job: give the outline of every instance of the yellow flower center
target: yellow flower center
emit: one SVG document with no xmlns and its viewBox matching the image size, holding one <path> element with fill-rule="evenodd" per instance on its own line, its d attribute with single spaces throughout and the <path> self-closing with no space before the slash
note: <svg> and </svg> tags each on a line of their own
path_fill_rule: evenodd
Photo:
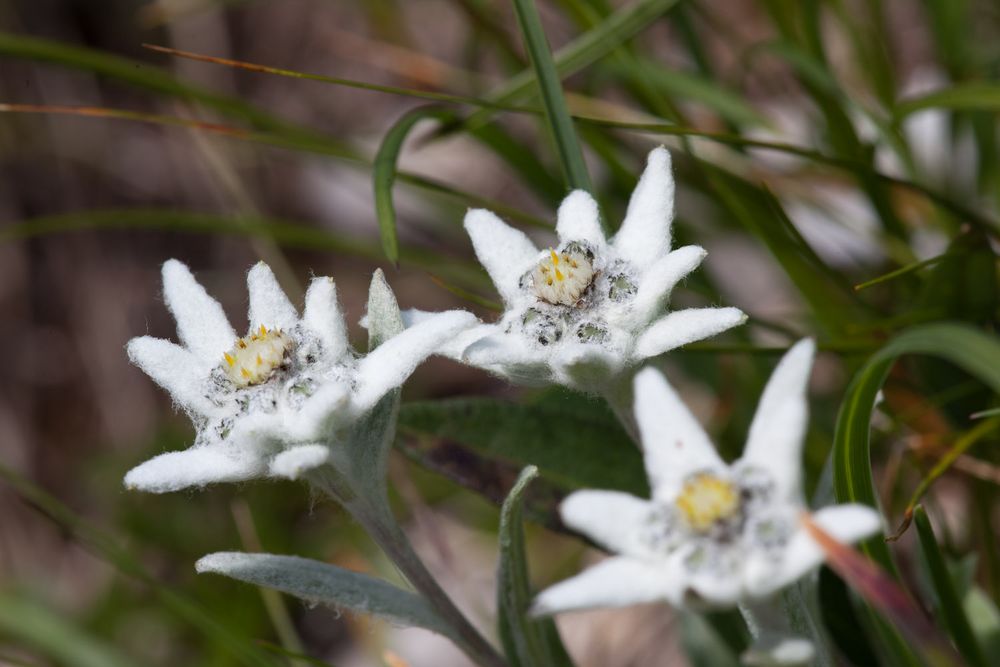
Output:
<svg viewBox="0 0 1000 667">
<path fill-rule="evenodd" d="M 734 515 L 739 508 L 739 492 L 733 484 L 707 473 L 701 473 L 692 477 L 685 482 L 675 502 L 676 506 L 692 529 L 699 532 L 706 532 L 715 524 Z"/>
<path fill-rule="evenodd" d="M 593 266 L 585 253 L 577 249 L 569 249 L 559 253 L 549 248 L 549 256 L 539 262 L 533 272 L 533 289 L 538 298 L 552 304 L 575 305 L 594 278 Z"/>
<path fill-rule="evenodd" d="M 278 329 L 269 330 L 262 324 L 259 330 L 237 340 L 231 350 L 224 354 L 223 368 L 231 381 L 240 388 L 260 384 L 268 380 L 276 369 L 281 368 L 292 345 L 292 340 Z"/>
</svg>

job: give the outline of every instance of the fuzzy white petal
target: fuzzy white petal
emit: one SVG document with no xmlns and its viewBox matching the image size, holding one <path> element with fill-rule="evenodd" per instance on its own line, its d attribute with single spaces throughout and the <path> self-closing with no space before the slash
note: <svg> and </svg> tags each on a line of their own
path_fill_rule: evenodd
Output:
<svg viewBox="0 0 1000 667">
<path fill-rule="evenodd" d="M 802 461 L 802 448 L 808 417 L 806 394 L 815 351 L 815 343 L 810 339 L 804 339 L 791 348 L 780 361 L 766 385 L 750 428 L 748 438 L 741 461 L 742 465 L 750 465 L 770 471 L 785 499 L 789 501 L 799 500 L 801 493 L 800 481 Z"/>
<path fill-rule="evenodd" d="M 255 456 L 235 456 L 220 447 L 202 446 L 182 451 L 163 453 L 130 470 L 125 477 L 125 484 L 128 489 L 159 493 L 171 492 L 191 487 L 202 487 L 212 483 L 245 481 L 260 476 L 265 468 L 263 461 Z"/>
<path fill-rule="evenodd" d="M 650 515 L 651 507 L 649 502 L 623 492 L 591 490 L 583 490 L 572 493 L 564 499 L 559 508 L 562 520 L 569 527 L 588 536 L 603 547 L 613 552 L 629 556 L 641 557 L 647 555 L 649 550 L 642 541 L 643 528 Z"/>
<path fill-rule="evenodd" d="M 305 304 L 302 321 L 304 326 L 320 340 L 334 358 L 338 358 L 347 352 L 348 338 L 346 324 L 338 302 L 336 286 L 332 278 L 326 277 L 314 277 L 311 282 L 305 297 Z"/>
<path fill-rule="evenodd" d="M 657 260 L 643 275 L 639 283 L 638 289 L 632 304 L 632 315 L 630 319 L 634 326 L 641 327 L 659 315 L 672 290 L 677 283 L 698 267 L 708 253 L 700 246 L 684 246 Z"/>
<path fill-rule="evenodd" d="M 755 597 L 764 597 L 786 586 L 800 578 L 824 561 L 824 552 L 804 528 L 799 527 L 785 548 L 781 562 L 776 564 L 758 554 L 748 560 L 745 571 L 745 583 L 748 593 Z M 859 504 L 843 504 L 823 508 L 812 514 L 812 520 L 821 528 L 842 543 L 851 544 L 880 532 L 883 528 L 880 516 L 873 508 Z"/>
<path fill-rule="evenodd" d="M 642 359 L 652 357 L 696 341 L 711 337 L 745 322 L 748 317 L 737 308 L 724 307 L 722 308 L 696 308 L 680 310 L 671 312 L 651 325 L 638 339 L 635 349 L 635 358 Z"/>
<path fill-rule="evenodd" d="M 714 573 L 698 573 L 689 579 L 681 598 L 687 606 L 696 609 L 733 607 L 740 599 L 743 592 L 741 578 L 732 576 L 722 576 Z"/>
<path fill-rule="evenodd" d="M 485 324 L 481 322 L 465 330 L 443 343 L 436 353 L 457 361 L 462 361 L 464 352 L 470 345 L 487 336 L 496 333 L 502 329 L 496 324 Z M 408 309 L 401 312 L 405 328 L 409 328 L 438 314 L 437 313 L 418 309 Z"/>
<path fill-rule="evenodd" d="M 517 384 L 528 386 L 539 386 L 550 383 L 553 377 L 549 362 L 553 353 L 548 350 L 540 350 L 526 345 L 524 341 L 509 334 L 498 332 L 483 337 L 467 347 L 462 356 L 463 362 L 495 373 Z"/>
<path fill-rule="evenodd" d="M 186 349 L 166 340 L 145 336 L 132 339 L 127 346 L 127 352 L 130 360 L 162 387 L 167 390 L 175 401 L 184 408 L 200 415 L 206 415 L 211 409 L 211 404 L 206 395 L 204 384 L 209 369 L 206 363 Z"/>
<path fill-rule="evenodd" d="M 321 387 L 313 396 L 309 397 L 299 410 L 288 417 L 283 435 L 286 440 L 293 441 L 304 441 L 320 439 L 326 437 L 330 428 L 336 426 L 336 419 L 347 408 L 352 398 L 349 387 L 340 383 L 330 383 Z"/>
<path fill-rule="evenodd" d="M 379 399 L 392 389 L 400 386 L 427 357 L 437 352 L 443 345 L 463 331 L 476 325 L 477 320 L 471 313 L 456 310 L 438 313 L 390 338 L 359 361 L 356 390 L 352 400 L 357 410 L 366 410 L 375 405 Z"/>
<path fill-rule="evenodd" d="M 293 480 L 298 479 L 303 473 L 323 465 L 328 461 L 330 454 L 329 448 L 319 444 L 307 444 L 293 447 L 278 454 L 270 463 L 270 475 Z"/>
<path fill-rule="evenodd" d="M 511 303 L 519 297 L 521 292 L 518 283 L 521 277 L 537 260 L 539 251 L 532 241 L 522 232 L 509 226 L 487 209 L 472 209 L 465 215 L 464 225 L 470 237 L 477 257 L 490 276 L 505 303 Z"/>
<path fill-rule="evenodd" d="M 625 219 L 611 243 L 621 255 L 643 268 L 650 265 L 669 251 L 671 239 L 671 226 L 673 218 L 675 186 L 670 155 L 662 145 L 649 153 L 646 167 L 630 199 Z"/>
<path fill-rule="evenodd" d="M 575 190 L 564 198 L 558 210 L 556 232 L 561 243 L 573 241 L 585 241 L 592 245 L 598 252 L 603 252 L 606 245 L 606 239 L 600 223 L 600 211 L 597 203 L 590 194 L 582 190 Z"/>
<path fill-rule="evenodd" d="M 249 310 L 250 330 L 255 331 L 262 325 L 270 329 L 280 329 L 287 332 L 292 330 L 298 322 L 298 315 L 295 308 L 284 293 L 270 268 L 264 262 L 258 262 L 248 273 L 247 280 L 249 299 Z"/>
<path fill-rule="evenodd" d="M 655 497 L 671 499 L 688 475 L 701 470 L 722 470 L 725 466 L 703 429 L 659 371 L 647 367 L 637 374 L 634 383 L 634 409 L 644 455 L 645 464 Z"/>
<path fill-rule="evenodd" d="M 626 557 L 614 557 L 603 561 L 578 575 L 547 588 L 536 597 L 531 610 L 533 615 L 546 615 L 567 611 L 603 607 L 618 607 L 658 601 L 677 602 L 682 581 L 678 576 L 677 569 L 661 563 L 652 563 Z"/>
<path fill-rule="evenodd" d="M 624 367 L 625 359 L 620 355 L 597 344 L 573 343 L 562 343 L 555 350 L 550 361 L 555 379 L 561 384 L 583 390 L 598 391 L 610 382 Z"/>
<path fill-rule="evenodd" d="M 177 322 L 178 337 L 183 344 L 201 359 L 214 363 L 221 359 L 223 354 L 233 345 L 236 335 L 219 303 L 207 294 L 203 287 L 197 282 L 186 265 L 172 258 L 163 264 L 162 273 L 165 303 Z"/>
</svg>

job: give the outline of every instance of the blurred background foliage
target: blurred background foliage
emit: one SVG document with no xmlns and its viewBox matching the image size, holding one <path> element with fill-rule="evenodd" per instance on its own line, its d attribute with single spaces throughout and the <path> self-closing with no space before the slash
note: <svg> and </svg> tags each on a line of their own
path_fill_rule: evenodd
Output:
<svg viewBox="0 0 1000 667">
<path fill-rule="evenodd" d="M 297 553 L 393 577 L 367 537 L 336 508 L 290 483 L 255 484 L 161 497 L 125 493 L 123 472 L 156 453 L 185 446 L 193 433 L 162 392 L 126 361 L 122 345 L 135 335 L 174 336 L 159 294 L 159 265 L 170 256 L 188 262 L 237 323 L 246 304 L 241 275 L 259 257 L 270 263 L 292 295 L 312 274 L 333 275 L 351 322 L 360 318 L 371 270 L 382 265 L 405 308 L 465 307 L 493 318 L 497 299 L 460 226 L 465 208 L 485 205 L 544 241 L 568 187 L 591 184 L 611 228 L 618 224 L 648 149 L 663 142 L 672 149 L 678 186 L 675 241 L 707 247 L 706 263 L 674 296 L 675 305 L 737 305 L 752 316 L 742 329 L 669 355 L 663 363 L 728 457 L 738 455 L 759 392 L 780 350 L 804 334 L 820 341 L 806 459 L 808 487 L 818 501 L 865 497 L 871 476 L 891 529 L 909 517 L 920 492 L 927 511 L 896 542 L 865 547 L 891 569 L 972 664 L 996 664 L 1000 651 L 997 434 L 998 306 L 1000 5 L 985 0 L 539 0 L 538 22 L 554 53 L 539 63 L 530 22 L 508 3 L 483 0 L 254 0 L 6 0 L 0 4 L 0 330 L 6 352 L 0 390 L 0 665 L 462 665 L 464 659 L 438 638 L 280 599 L 217 577 L 195 577 L 192 562 L 206 552 L 236 549 Z M 436 359 L 419 370 L 407 388 L 391 482 L 416 544 L 464 608 L 491 628 L 498 506 L 524 463 L 536 463 L 543 475 L 528 494 L 528 556 L 539 585 L 569 573 L 597 553 L 564 534 L 552 511 L 562 492 L 585 484 L 645 492 L 639 455 L 602 404 L 564 391 L 516 391 L 474 370 Z M 571 615 L 558 623 L 580 665 L 721 664 L 733 647 L 717 640 L 728 619 L 677 615 L 658 607 Z M 853 603 L 836 574 L 822 572 L 823 613 L 841 656 L 859 665 L 899 658 L 858 634 Z M 143 47 L 145 43 L 244 63 L 213 63 Z"/>
</svg>

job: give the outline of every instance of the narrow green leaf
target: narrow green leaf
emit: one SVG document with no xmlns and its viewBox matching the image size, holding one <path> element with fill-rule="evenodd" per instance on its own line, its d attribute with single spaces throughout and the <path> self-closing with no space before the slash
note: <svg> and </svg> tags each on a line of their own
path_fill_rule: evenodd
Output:
<svg viewBox="0 0 1000 667">
<path fill-rule="evenodd" d="M 569 188 L 590 191 L 592 187 L 572 120 L 567 109 L 560 80 L 534 0 L 512 0 L 524 42 L 532 63 L 548 125 L 556 145 L 564 177 Z"/>
<path fill-rule="evenodd" d="M 557 50 L 552 56 L 556 70 L 561 78 L 567 77 L 609 54 L 622 44 L 637 34 L 680 0 L 638 0 L 611 15 L 600 24 Z M 487 99 L 497 104 L 507 104 L 522 98 L 531 90 L 535 80 L 535 71 L 528 69 L 516 75 L 490 93 Z M 472 115 L 466 122 L 474 126 L 484 123 L 494 112 L 487 109 Z"/>
<path fill-rule="evenodd" d="M 216 573 L 244 582 L 285 592 L 312 603 L 318 603 L 380 618 L 399 625 L 421 627 L 454 639 L 454 633 L 448 624 L 443 621 L 424 598 L 379 579 L 322 562 L 299 557 L 257 553 L 219 552 L 202 557 L 195 565 L 198 573 Z"/>
<path fill-rule="evenodd" d="M 915 510 L 914 516 L 921 549 L 927 564 L 939 605 L 937 612 L 940 621 L 947 627 L 956 646 L 969 665 L 973 667 L 986 667 L 990 664 L 986 659 L 974 635 L 936 539 L 931 524 L 923 507 L 918 505 Z"/>
<path fill-rule="evenodd" d="M 563 646 L 553 620 L 549 618 L 535 620 L 528 617 L 532 596 L 524 544 L 524 532 L 522 522 L 524 495 L 528 486 L 538 475 L 538 468 L 530 465 L 523 470 L 501 507 L 499 531 L 499 561 L 497 579 L 497 600 L 499 630 L 507 658 L 514 667 L 569 667 L 573 664 Z"/>
<path fill-rule="evenodd" d="M 400 408 L 399 430 L 409 435 L 433 437 L 457 442 L 485 455 L 522 466 L 535 464 L 548 479 L 569 488 L 589 487 L 625 490 L 641 496 L 649 495 L 641 455 L 605 406 L 593 399 L 571 397 L 561 391 L 547 400 L 528 405 L 483 398 L 469 398 L 407 403 Z"/>
<path fill-rule="evenodd" d="M 402 116 L 386 133 L 378 150 L 373 163 L 373 186 L 376 212 L 382 246 L 386 256 L 392 263 L 398 265 L 399 261 L 399 251 L 396 216 L 392 192 L 397 174 L 397 163 L 403 144 L 412 128 L 420 121 L 427 118 L 452 118 L 453 112 L 437 106 L 426 106 L 413 109 Z"/>
<path fill-rule="evenodd" d="M 898 103 L 894 110 L 894 120 L 898 122 L 915 113 L 926 109 L 937 108 L 943 108 L 955 110 L 978 110 L 995 112 L 1000 110 L 1000 84 L 984 81 L 973 81 L 965 83 L 961 83 L 923 95 L 905 99 Z"/>
</svg>

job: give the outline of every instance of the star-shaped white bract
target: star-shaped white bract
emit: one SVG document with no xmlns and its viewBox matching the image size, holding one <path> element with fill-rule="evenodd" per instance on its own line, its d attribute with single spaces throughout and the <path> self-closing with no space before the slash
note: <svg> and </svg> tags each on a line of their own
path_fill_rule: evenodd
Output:
<svg viewBox="0 0 1000 667">
<path fill-rule="evenodd" d="M 180 344 L 146 336 L 129 341 L 128 358 L 171 394 L 176 403 L 187 412 L 198 432 L 190 449 L 161 454 L 131 470 L 124 478 L 128 487 L 157 493 L 220 482 L 231 482 L 271 476 L 296 478 L 301 472 L 325 463 L 338 434 L 367 412 L 389 391 L 400 386 L 419 364 L 449 339 L 475 323 L 475 317 L 459 310 L 440 313 L 391 338 L 364 357 L 351 350 L 332 278 L 314 277 L 308 289 L 301 319 L 267 265 L 258 262 L 248 273 L 249 309 L 249 334 L 239 338 L 216 300 L 209 296 L 184 264 L 173 259 L 163 264 L 164 301 L 176 320 Z M 391 295 L 379 270 L 371 286 Z"/>
<path fill-rule="evenodd" d="M 512 228 L 486 209 L 470 210 L 464 221 L 478 257 L 503 299 L 505 310 L 499 321 L 466 332 L 451 346 L 468 345 L 461 353 L 463 360 L 521 384 L 538 385 L 554 382 L 589 390 L 643 360 L 697 340 L 707 338 L 742 323 L 747 317 L 737 308 L 697 308 L 665 312 L 671 289 L 701 263 L 706 253 L 700 246 L 687 246 L 670 251 L 674 201 L 674 183 L 669 152 L 661 146 L 650 152 L 645 170 L 631 198 L 624 222 L 612 239 L 605 238 L 596 201 L 585 191 L 574 191 L 564 199 L 557 214 L 558 246 L 541 250 L 523 233 Z"/>
<path fill-rule="evenodd" d="M 570 494 L 560 506 L 563 522 L 616 554 L 579 575 L 548 588 L 537 597 L 534 608 L 540 614 L 595 607 L 666 601 L 676 606 L 729 607 L 741 602 L 763 599 L 814 569 L 823 560 L 823 552 L 800 524 L 805 508 L 801 486 L 801 452 L 807 419 L 806 388 L 815 350 L 812 340 L 802 340 L 784 356 L 768 382 L 753 421 L 743 456 L 729 466 L 722 462 L 704 431 L 658 371 L 646 368 L 635 377 L 635 411 L 653 498 L 647 501 L 622 492 L 587 490 Z M 875 534 L 882 527 L 878 512 L 864 505 L 837 505 L 823 508 L 812 514 L 812 520 L 839 541 L 850 543 Z"/>
</svg>

